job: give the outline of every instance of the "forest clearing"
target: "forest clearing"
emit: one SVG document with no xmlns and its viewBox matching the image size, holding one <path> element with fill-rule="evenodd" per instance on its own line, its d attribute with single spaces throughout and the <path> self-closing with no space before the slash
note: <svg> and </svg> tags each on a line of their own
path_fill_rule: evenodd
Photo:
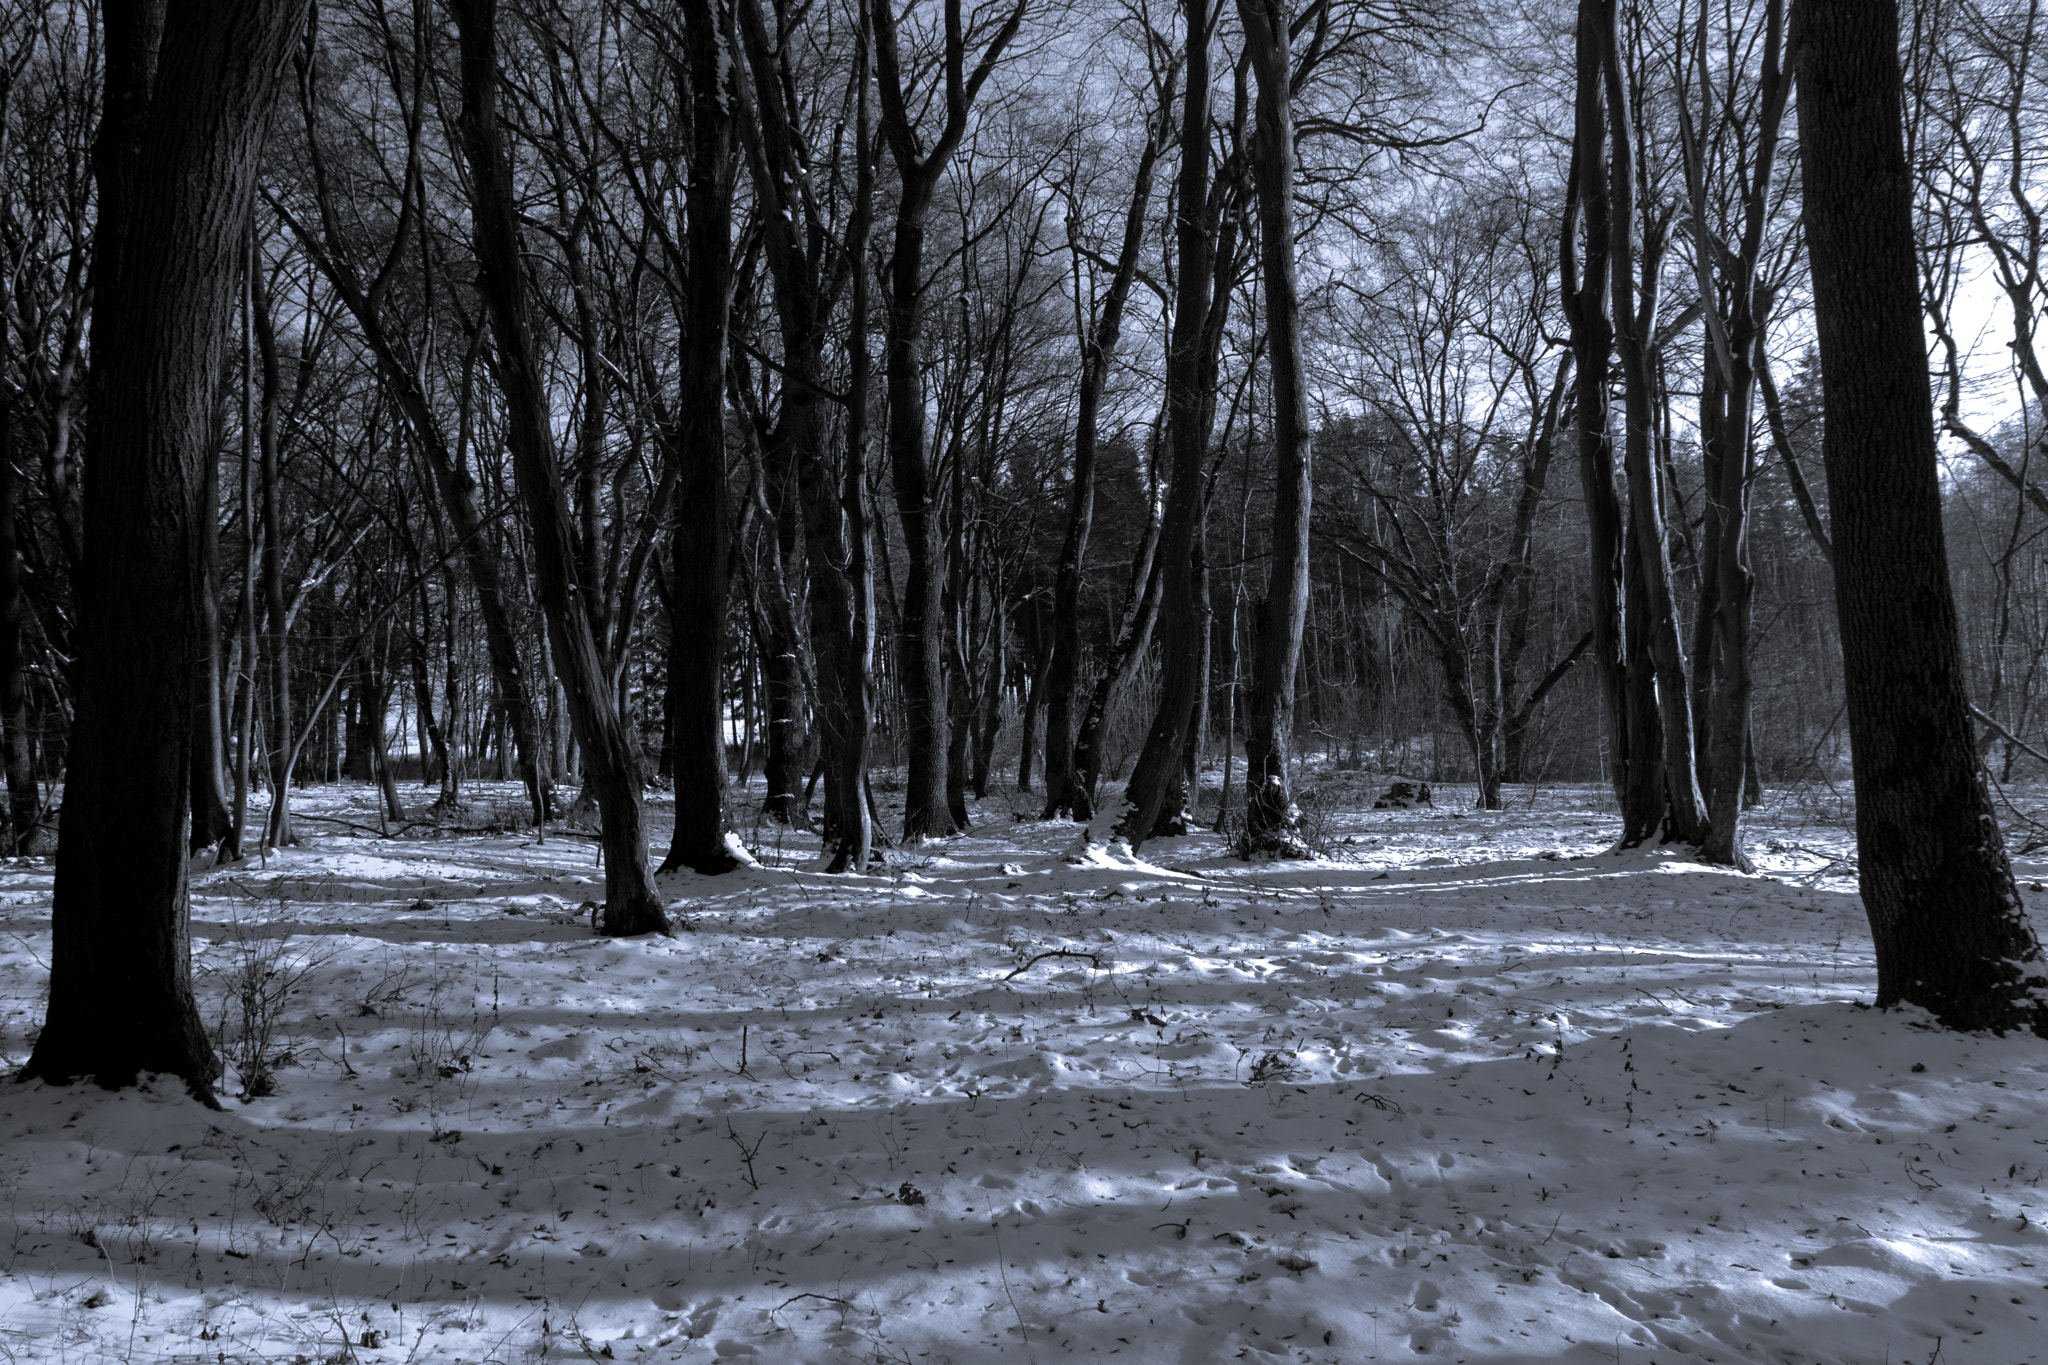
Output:
<svg viewBox="0 0 2048 1365">
<path fill-rule="evenodd" d="M 1938 1031 L 1912 1010 L 1868 1010 L 1875 975 L 1845 813 L 1822 787 L 1752 812 L 1758 876 L 1703 866 L 1667 849 L 1608 854 L 1614 824 L 1601 788 L 1510 789 L 1507 811 L 1471 811 L 1472 789 L 1439 789 L 1435 807 L 1370 811 L 1379 778 L 1315 773 L 1327 858 L 1247 864 L 1211 833 L 1076 859 L 1076 825 L 1011 820 L 998 795 L 980 804 L 976 829 L 857 876 L 819 874 L 816 836 L 763 825 L 758 869 L 660 878 L 675 937 L 597 938 L 583 906 L 600 880 L 591 840 L 559 832 L 378 837 L 376 789 L 345 785 L 300 795 L 304 845 L 193 878 L 194 959 L 202 1012 L 229 1067 L 212 1113 L 170 1081 L 128 1092 L 29 1085 L 0 1095 L 0 1355 L 11 1361 L 996 1360 L 1630 1362 L 2024 1362 L 2048 1357 L 2048 1061 L 2037 1040 Z M 0 947 L 0 1057 L 19 1067 L 48 981 L 50 864 L 8 865 Z M 254 1047 L 235 1001 L 253 975 L 270 1034 Z M 2041 854 L 2014 856 L 2039 925 Z M 266 1066 L 277 1093 L 233 1099 Z"/>
</svg>

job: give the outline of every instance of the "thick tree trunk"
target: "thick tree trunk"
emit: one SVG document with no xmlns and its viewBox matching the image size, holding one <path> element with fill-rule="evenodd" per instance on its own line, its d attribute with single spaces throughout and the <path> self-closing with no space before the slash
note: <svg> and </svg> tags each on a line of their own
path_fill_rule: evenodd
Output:
<svg viewBox="0 0 2048 1365">
<path fill-rule="evenodd" d="M 867 770 L 874 711 L 875 582 L 872 564 L 873 531 L 866 500 L 868 431 L 867 414 L 872 391 L 871 361 L 866 340 L 870 313 L 869 266 L 875 187 L 869 95 L 873 30 L 871 5 L 864 0 L 859 7 L 854 78 L 856 85 L 856 183 L 852 217 L 845 243 L 852 284 L 846 450 L 838 493 L 838 522 L 844 537 L 846 569 L 830 587 L 834 640 L 843 651 L 830 711 L 835 728 L 834 787 L 840 795 L 840 818 L 827 843 L 827 871 L 864 873 L 875 841 L 876 812 Z"/>
<path fill-rule="evenodd" d="M 496 342 L 497 369 L 507 404 L 507 434 L 517 486 L 530 519 L 535 578 L 589 786 L 599 805 L 607 887 L 600 930 L 613 937 L 668 930 L 667 917 L 651 883 L 637 764 L 584 601 L 595 585 L 578 583 L 576 546 L 552 440 L 548 402 L 535 354 L 510 163 L 497 118 L 496 0 L 461 0 L 452 7 L 460 33 L 462 86 L 461 139 L 471 174 L 470 195 L 481 293 Z"/>
<path fill-rule="evenodd" d="M 232 322 L 262 140 L 282 64 L 305 19 L 305 4 L 191 0 L 168 23 L 162 3 L 103 5 L 108 73 L 94 158 L 99 189 L 94 324 L 94 393 L 86 483 L 87 548 L 80 588 L 78 695 L 57 864 L 49 1009 L 24 1075 L 58 1083 L 88 1075 L 107 1087 L 131 1084 L 143 1070 L 174 1074 L 208 1103 L 218 1066 L 195 1004 L 190 973 L 185 833 L 201 569 L 198 528 L 214 511 L 198 504 L 226 338 Z"/>
<path fill-rule="evenodd" d="M 1648 734 L 1647 710 L 1653 710 L 1662 745 L 1653 751 L 1631 747 L 1630 761 L 1642 770 L 1630 784 L 1636 804 L 1624 808 L 1624 830 L 1660 832 L 1667 839 L 1696 845 L 1706 830 L 1697 776 L 1690 679 L 1678 630 L 1660 472 L 1652 458 L 1656 398 L 1650 352 L 1656 329 L 1662 237 L 1639 240 L 1635 188 L 1635 131 L 1616 29 L 1617 0 L 1601 0 L 1602 16 L 1598 27 L 1613 153 L 1609 162 L 1611 254 L 1608 279 L 1613 302 L 1614 348 L 1622 371 L 1624 403 L 1624 467 L 1628 485 L 1628 513 L 1637 565 L 1629 598 L 1630 634 L 1640 628 L 1648 669 L 1630 654 L 1631 706 L 1638 713 L 1637 734 Z M 1662 768 L 1655 782 L 1647 769 Z"/>
<path fill-rule="evenodd" d="M 828 777 L 823 829 L 826 871 L 864 872 L 873 839 L 872 809 L 863 796 L 873 703 L 871 670 L 874 591 L 868 524 L 860 493 L 865 479 L 867 357 L 864 325 L 850 329 L 851 391 L 860 395 L 848 408 L 848 457 L 837 481 L 827 459 L 822 401 L 823 340 L 838 279 L 813 245 L 830 241 L 811 198 L 796 191 L 808 156 L 782 98 L 782 74 L 756 0 L 740 0 L 736 8 L 737 30 L 746 61 L 735 77 L 742 85 L 739 128 L 755 193 L 764 206 L 765 254 L 772 277 L 783 352 L 780 412 L 765 445 L 770 468 L 794 471 L 804 539 L 819 743 L 818 769 Z M 855 208 L 842 259 L 849 262 L 857 318 L 866 319 L 867 234 L 872 214 L 872 162 L 865 150 L 858 158 Z M 866 128 L 867 12 L 863 5 L 857 50 L 857 109 Z"/>
<path fill-rule="evenodd" d="M 1561 301 L 1570 326 L 1576 373 L 1574 408 L 1581 479 L 1588 528 L 1593 654 L 1600 679 L 1607 780 L 1617 802 L 1625 807 L 1629 761 L 1626 672 L 1623 650 L 1624 529 L 1609 420 L 1609 378 L 1613 341 L 1608 295 L 1611 203 L 1608 188 L 1609 153 L 1598 32 L 1600 0 L 1580 0 L 1576 38 L 1575 132 L 1561 242 Z"/>
<path fill-rule="evenodd" d="M 1206 4 L 1186 0 L 1187 54 L 1175 238 L 1178 274 L 1166 368 L 1167 428 L 1171 470 L 1157 553 L 1162 570 L 1160 607 L 1161 689 L 1158 709 L 1128 783 L 1116 831 L 1136 849 L 1151 834 L 1179 779 L 1198 700 L 1206 683 L 1199 654 L 1206 603 L 1199 600 L 1194 565 L 1206 501 L 1202 487 L 1214 404 L 1206 360 L 1213 265 L 1216 254 L 1214 213 L 1197 209 L 1211 206 L 1210 163 L 1211 52 L 1217 18 Z"/>
<path fill-rule="evenodd" d="M 248 806 L 253 770 L 251 748 L 255 738 L 255 703 L 259 670 L 256 583 L 259 527 L 256 512 L 255 489 L 257 388 L 252 287 L 258 256 L 253 234 L 245 244 L 243 288 L 239 292 L 241 368 L 241 424 L 239 472 L 240 519 L 244 530 L 244 549 L 237 608 L 238 637 L 233 710 L 235 753 L 232 842 L 238 852 L 247 847 Z"/>
<path fill-rule="evenodd" d="M 1803 58 L 1797 84 L 1805 205 L 1823 383 L 1827 472 L 1856 798 L 1860 887 L 1872 928 L 1878 967 L 1878 1005 L 1921 1005 L 1950 1028 L 2048 1031 L 2048 970 L 2020 899 L 1971 742 L 1955 605 L 1948 575 L 1912 221 L 1912 183 L 1903 151 L 1897 9 L 1889 0 L 1800 0 L 1793 24 Z"/>
<path fill-rule="evenodd" d="M 729 0 L 688 0 L 683 9 L 691 97 L 690 146 L 686 201 L 689 286 L 684 312 L 674 439 L 668 455 L 682 468 L 669 554 L 673 568 L 669 659 L 675 824 L 663 872 L 686 867 L 701 874 L 721 874 L 740 865 L 727 844 L 726 719 L 723 694 L 730 557 L 730 507 L 724 397 L 725 358 L 733 285 L 731 223 L 737 156 L 732 104 Z"/>
<path fill-rule="evenodd" d="M 1753 582 L 1747 540 L 1752 463 L 1752 399 L 1761 381 L 1767 383 L 1764 335 L 1773 291 L 1759 278 L 1779 137 L 1791 87 L 1779 62 L 1784 43 L 1783 0 L 1767 0 L 1752 125 L 1753 164 L 1735 185 L 1740 195 L 1730 207 L 1741 219 L 1734 251 L 1695 252 L 1700 296 L 1708 305 L 1700 439 L 1707 482 L 1701 590 L 1708 640 L 1695 665 L 1706 693 L 1699 714 L 1706 823 L 1700 850 L 1703 860 L 1750 870 L 1740 828 L 1754 766 L 1749 740 L 1753 683 L 1750 656 Z M 1701 136 L 1682 124 L 1688 190 L 1696 240 L 1710 240 L 1708 162 Z M 1794 461 L 1787 461 L 1797 496 L 1810 505 Z M 1711 120 L 1715 98 L 1702 92 L 1702 113 Z M 1696 39 L 1704 50 L 1708 33 L 1703 15 Z M 1767 414 L 1774 432 L 1782 427 L 1781 415 Z M 1731 127 L 1737 111 L 1723 107 Z"/>
<path fill-rule="evenodd" d="M 1274 406 L 1275 499 L 1271 525 L 1272 562 L 1265 596 L 1254 609 L 1252 681 L 1245 718 L 1246 820 L 1243 850 L 1247 855 L 1301 857 L 1310 852 L 1300 837 L 1287 771 L 1294 719 L 1295 683 L 1306 619 L 1311 498 L 1311 450 L 1295 264 L 1293 198 L 1295 152 L 1291 103 L 1290 6 L 1286 0 L 1237 0 L 1257 89 L 1253 164 L 1257 192 L 1268 350 Z"/>
<path fill-rule="evenodd" d="M 931 181 L 920 178 L 903 185 L 894 231 L 884 370 L 888 412 L 887 447 L 907 558 L 898 634 L 898 671 L 903 683 L 903 735 L 907 762 L 904 828 L 905 839 L 947 835 L 958 831 L 947 796 L 948 697 L 944 665 L 944 572 L 943 517 L 925 446 L 925 411 L 921 367 L 924 220 L 932 192 Z"/>
</svg>

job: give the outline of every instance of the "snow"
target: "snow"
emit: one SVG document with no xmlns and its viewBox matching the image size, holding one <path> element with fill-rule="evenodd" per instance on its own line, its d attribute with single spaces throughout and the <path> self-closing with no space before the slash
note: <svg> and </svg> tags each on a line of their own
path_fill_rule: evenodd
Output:
<svg viewBox="0 0 2048 1365">
<path fill-rule="evenodd" d="M 675 938 L 598 941 L 579 906 L 602 891 L 591 841 L 563 834 L 379 838 L 307 821 L 305 848 L 194 878 L 194 959 L 209 1020 L 238 976 L 286 983 L 276 1094 L 204 1111 L 168 1081 L 133 1091 L 0 1087 L 0 1352 L 10 1360 L 345 1361 L 582 1359 L 969 1362 L 994 1360 L 1630 1362 L 2022 1362 L 2048 1359 L 2048 1047 L 2031 1038 L 1952 1035 L 1866 1005 L 1875 981 L 1842 826 L 1782 800 L 1751 825 L 1761 876 L 1737 876 L 1657 853 L 1606 854 L 1615 822 L 1585 789 L 1516 790 L 1507 814 L 1462 812 L 1453 788 L 1432 808 L 1373 812 L 1324 790 L 1324 862 L 1242 864 L 1211 835 L 1123 850 L 1080 844 L 1075 825 L 1014 819 L 1035 797 L 983 802 L 973 834 L 890 855 L 886 874 L 835 878 L 811 871 L 817 839 L 770 826 L 746 832 L 759 864 L 720 878 L 667 877 Z M 51 868 L 29 861 L 0 875 L 0 1062 L 18 1069 L 43 1013 Z M 344 787 L 305 798 L 310 812 L 373 825 L 374 791 Z"/>
</svg>

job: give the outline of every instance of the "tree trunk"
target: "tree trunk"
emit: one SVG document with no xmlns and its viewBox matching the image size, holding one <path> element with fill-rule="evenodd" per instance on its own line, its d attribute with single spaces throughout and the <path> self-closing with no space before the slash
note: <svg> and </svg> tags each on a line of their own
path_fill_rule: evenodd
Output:
<svg viewBox="0 0 2048 1365">
<path fill-rule="evenodd" d="M 16 534 L 17 481 L 13 461 L 14 394 L 10 391 L 0 392 L 0 743 L 4 743 L 4 761 L 11 851 L 18 857 L 35 852 L 40 822 L 40 805 L 29 738 L 22 631 L 24 608 Z"/>
<path fill-rule="evenodd" d="M 262 405 L 258 436 L 262 529 L 261 590 L 264 607 L 263 668 L 267 679 L 265 729 L 270 766 L 271 800 L 263 837 L 264 846 L 279 848 L 298 843 L 290 821 L 289 787 L 293 725 L 290 682 L 289 615 L 284 586 L 280 456 L 277 420 L 282 398 L 277 342 L 259 257 L 249 279 L 252 313 L 262 371 Z"/>
<path fill-rule="evenodd" d="M 1903 150 L 1897 9 L 1889 0 L 1801 0 L 1795 13 L 1804 205 L 1823 381 L 1824 441 L 1856 801 L 1860 887 L 1876 948 L 1879 1005 L 1918 1004 L 1953 1029 L 2027 1029 L 2048 1037 L 2048 970 L 2020 899 L 1971 741 L 1955 607 L 1947 566 L 1912 220 L 1912 185 Z"/>
<path fill-rule="evenodd" d="M 192 714 L 190 821 L 187 847 L 192 854 L 218 846 L 222 860 L 240 857 L 233 843 L 234 823 L 227 804 L 221 698 L 221 642 L 218 602 L 218 458 L 210 441 L 208 458 L 199 471 L 198 503 L 202 519 L 198 525 L 199 583 L 196 626 L 198 632 Z"/>
<path fill-rule="evenodd" d="M 755 0 L 740 0 L 735 13 L 745 64 L 735 72 L 741 87 L 739 128 L 756 197 L 763 204 L 764 239 L 782 342 L 781 406 L 764 445 L 770 468 L 794 471 L 804 539 L 819 743 L 817 769 L 828 777 L 823 836 L 827 872 L 863 872 L 873 840 L 872 813 L 864 797 L 873 684 L 871 676 L 874 591 L 868 524 L 862 504 L 868 377 L 865 325 L 867 234 L 872 212 L 872 158 L 864 138 L 856 144 L 858 186 L 844 254 L 856 295 L 849 338 L 850 364 L 847 459 L 837 482 L 827 461 L 822 400 L 823 341 L 837 283 L 819 245 L 830 241 L 812 196 L 797 193 L 808 155 L 783 99 L 783 73 Z M 861 126 L 866 129 L 867 13 L 863 5 L 855 77 Z"/>
<path fill-rule="evenodd" d="M 1117 258 L 1098 321 L 1083 343 L 1067 526 L 1060 553 L 1054 591 L 1051 652 L 1044 677 L 1046 802 L 1041 819 L 1067 813 L 1085 821 L 1093 792 L 1077 791 L 1080 779 L 1072 753 L 1072 713 L 1082 651 L 1080 589 L 1092 523 L 1101 402 L 1145 238 L 1152 180 L 1168 122 L 1164 116 L 1149 121 L 1147 139 L 1140 156 Z M 1161 87 L 1162 115 L 1172 107 L 1176 73 L 1170 69 Z M 1034 677 L 1032 700 L 1027 701 L 1026 752 L 1030 749 L 1029 723 L 1040 686 Z M 1070 246 L 1079 264 L 1076 220 L 1070 218 Z M 1020 788 L 1027 787 L 1028 758 L 1020 766 Z"/>
<path fill-rule="evenodd" d="M 1660 231 L 1639 241 L 1636 203 L 1634 125 L 1616 29 L 1617 0 L 1602 0 L 1598 30 L 1613 151 L 1609 164 L 1611 253 L 1608 274 L 1613 303 L 1614 349 L 1622 371 L 1624 403 L 1624 462 L 1635 567 L 1628 599 L 1630 635 L 1638 631 L 1647 666 L 1630 655 L 1631 697 L 1638 735 L 1649 734 L 1648 712 L 1654 711 L 1660 746 L 1652 751 L 1631 747 L 1630 761 L 1641 769 L 1630 785 L 1636 804 L 1624 808 L 1624 829 L 1639 831 L 1638 842 L 1654 833 L 1688 844 L 1698 844 L 1705 824 L 1697 778 L 1690 680 L 1678 631 L 1660 472 L 1652 458 L 1655 391 L 1650 353 L 1655 335 L 1663 238 Z"/>
<path fill-rule="evenodd" d="M 947 3 L 944 15 L 944 125 L 929 147 L 923 146 L 910 111 L 891 0 L 879 0 L 871 10 L 881 109 L 879 128 L 897 166 L 899 178 L 886 317 L 885 370 L 888 417 L 887 446 L 908 561 L 899 626 L 899 671 L 904 682 L 903 713 L 908 762 L 904 835 L 911 839 L 952 834 L 963 824 L 950 805 L 947 779 L 948 703 L 943 665 L 945 560 L 941 543 L 941 501 L 927 450 L 921 373 L 926 219 L 938 180 L 967 132 L 970 106 L 1021 25 L 1028 0 L 1019 0 L 998 26 L 969 75 L 965 65 L 967 36 L 959 3 Z"/>
<path fill-rule="evenodd" d="M 783 825 L 804 823 L 798 791 L 815 758 L 804 721 L 806 696 L 800 659 L 796 604 L 790 583 L 792 566 L 797 564 L 802 522 L 790 451 L 779 452 L 765 478 L 769 512 L 761 531 L 769 561 L 768 600 L 762 614 L 761 662 L 767 731 L 763 765 L 766 791 L 762 813 Z M 763 438 L 761 459 L 768 464 L 767 439 Z"/>
<path fill-rule="evenodd" d="M 1085 823 L 1093 819 L 1101 767 L 1104 736 L 1118 704 L 1148 646 L 1158 618 L 1164 572 L 1157 553 L 1160 526 L 1156 495 L 1149 506 L 1146 526 L 1134 563 L 1123 620 L 1096 682 L 1075 739 L 1073 751 L 1073 813 L 1076 820 Z"/>
<path fill-rule="evenodd" d="M 208 1104 L 218 1064 L 198 1013 L 191 985 L 185 846 L 201 573 L 198 495 L 210 449 L 211 416 L 235 303 L 262 141 L 281 65 L 303 26 L 305 4 L 191 0 L 167 23 L 164 4 L 104 6 L 107 72 L 94 158 L 99 191 L 94 303 L 94 392 L 86 493 L 88 545 L 80 590 L 78 694 L 57 865 L 49 1007 L 24 1076 L 60 1083 L 86 1075 L 109 1087 L 132 1084 L 143 1070 L 177 1075 Z"/>
<path fill-rule="evenodd" d="M 1295 684 L 1307 612 L 1311 450 L 1295 262 L 1293 199 L 1295 153 L 1291 102 L 1290 7 L 1286 0 L 1237 0 L 1248 53 L 1258 84 L 1253 162 L 1257 190 L 1269 363 L 1274 404 L 1275 499 L 1271 535 L 1273 558 L 1265 597 L 1254 609 L 1252 681 L 1245 718 L 1246 827 L 1242 847 L 1246 855 L 1302 857 L 1310 852 L 1301 840 L 1287 773 L 1294 718 Z"/>
<path fill-rule="evenodd" d="M 944 555 L 942 510 L 925 449 L 925 400 L 922 392 L 921 351 L 924 221 L 932 193 L 931 181 L 914 178 L 903 186 L 894 229 L 884 371 L 888 410 L 887 447 L 907 557 L 898 638 L 898 669 L 903 682 L 903 734 L 907 759 L 904 835 L 908 840 L 957 832 L 949 803 L 947 778 L 948 702 L 944 664 Z"/>
<path fill-rule="evenodd" d="M 1206 500 L 1202 486 L 1213 410 L 1206 342 L 1216 244 L 1210 173 L 1211 54 L 1217 17 L 1207 4 L 1184 0 L 1187 56 L 1175 238 L 1178 270 L 1166 370 L 1167 426 L 1171 471 L 1157 554 L 1162 568 L 1160 605 L 1161 691 L 1158 709 L 1128 783 L 1117 831 L 1135 849 L 1151 834 L 1179 777 L 1198 700 L 1206 683 L 1199 654 L 1206 603 L 1198 600 L 1194 564 Z"/>
<path fill-rule="evenodd" d="M 682 466 L 669 552 L 673 571 L 669 659 L 675 816 L 671 845 L 660 870 L 690 869 L 704 875 L 726 873 L 741 865 L 727 844 L 726 719 L 723 694 L 730 557 L 730 522 L 724 393 L 725 359 L 733 284 L 731 223 L 737 156 L 732 104 L 729 0 L 688 0 L 683 9 L 691 104 L 685 235 L 689 275 L 678 375 L 676 430 L 667 455 Z"/>
<path fill-rule="evenodd" d="M 530 519 L 535 578 L 590 787 L 599 804 L 607 885 L 601 931 L 613 937 L 668 930 L 667 917 L 651 883 L 637 765 L 584 602 L 594 586 L 577 582 L 577 550 L 552 438 L 548 402 L 534 348 L 511 168 L 497 118 L 496 0 L 459 0 L 452 6 L 461 37 L 462 110 L 458 123 L 471 176 L 469 188 L 479 272 L 478 286 L 490 318 L 507 409 L 507 432 L 516 483 Z"/>
<path fill-rule="evenodd" d="M 1624 802 L 1628 764 L 1625 669 L 1622 649 L 1623 527 L 1612 439 L 1608 427 L 1608 382 L 1613 338 L 1608 299 L 1611 203 L 1608 194 L 1608 149 L 1599 42 L 1594 27 L 1599 23 L 1599 0 L 1580 0 L 1576 38 L 1575 132 L 1561 242 L 1561 300 L 1571 330 L 1576 376 L 1574 402 L 1580 469 L 1588 529 L 1594 659 L 1600 679 L 1607 782 L 1617 802 Z"/>
<path fill-rule="evenodd" d="M 256 586 L 259 523 L 256 516 L 255 493 L 256 441 L 254 431 L 257 407 L 252 285 L 258 257 L 253 232 L 244 246 L 244 280 L 239 296 L 241 362 L 240 517 L 244 533 L 244 549 L 237 610 L 239 664 L 235 670 L 234 709 L 235 764 L 231 842 L 238 852 L 247 847 L 248 803 L 252 779 L 252 746 L 255 736 L 255 701 L 258 678 L 258 644 Z"/>
</svg>

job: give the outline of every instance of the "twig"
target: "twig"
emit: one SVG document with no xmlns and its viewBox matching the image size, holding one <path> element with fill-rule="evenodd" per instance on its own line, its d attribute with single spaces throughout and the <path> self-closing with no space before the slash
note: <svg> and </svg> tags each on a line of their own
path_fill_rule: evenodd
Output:
<svg viewBox="0 0 2048 1365">
<path fill-rule="evenodd" d="M 1005 1294 L 1016 1317 L 1021 1337 L 1026 1347 L 1028 1357 L 1031 1353 L 1027 1325 L 1008 1282 L 1006 1268 L 1001 1245 L 1000 1230 L 1000 1219 L 992 1220 L 991 1226 L 995 1236 L 999 1274 Z"/>
<path fill-rule="evenodd" d="M 746 1178 L 750 1186 L 756 1191 L 760 1189 L 754 1170 L 754 1158 L 764 1142 L 768 1130 L 764 1129 L 750 1148 L 737 1133 L 730 1119 L 727 1119 L 728 1137 L 740 1151 L 745 1168 Z"/>
<path fill-rule="evenodd" d="M 1053 957 L 1068 957 L 1085 958 L 1099 970 L 1101 966 L 1098 954 L 1068 949 L 1054 949 L 1035 955 L 1024 964 L 1001 978 L 1004 982 L 1013 979 L 1041 961 Z"/>
</svg>

